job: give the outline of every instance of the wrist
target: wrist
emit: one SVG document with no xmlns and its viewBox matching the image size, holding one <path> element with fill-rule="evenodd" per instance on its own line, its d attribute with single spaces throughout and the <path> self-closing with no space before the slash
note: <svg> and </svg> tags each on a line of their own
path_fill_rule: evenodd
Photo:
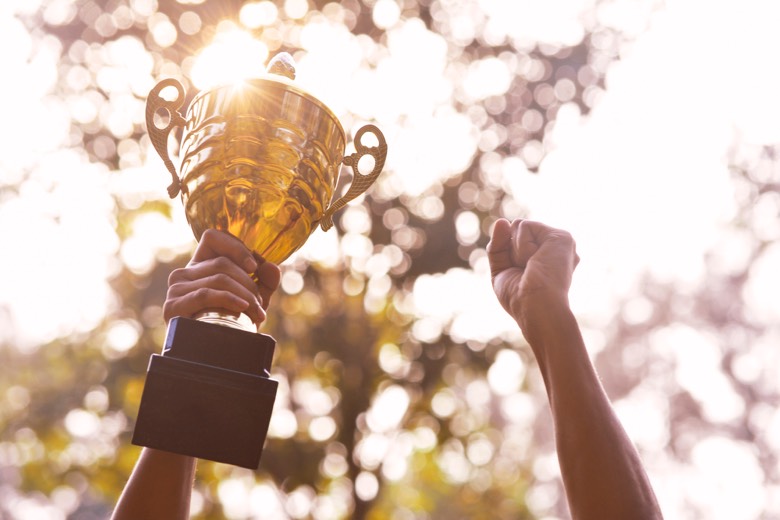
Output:
<svg viewBox="0 0 780 520">
<path fill-rule="evenodd" d="M 567 328 L 572 324 L 576 325 L 576 320 L 569 306 L 567 294 L 547 293 L 549 294 L 537 293 L 524 299 L 525 300 L 512 315 L 521 329 L 526 339 L 533 348 L 541 348 L 555 338 L 562 330 Z"/>
<path fill-rule="evenodd" d="M 564 297 L 538 298 L 533 306 L 527 305 L 523 307 L 523 312 L 517 320 L 525 338 L 540 363 L 550 356 L 556 356 L 560 350 L 565 355 L 571 355 L 574 345 L 583 344 L 577 321 L 569 305 L 567 297 L 563 294 Z"/>
<path fill-rule="evenodd" d="M 535 357 L 545 383 L 549 388 L 553 378 L 567 380 L 571 383 L 574 379 L 580 381 L 591 377 L 593 370 L 577 321 L 566 299 L 548 300 L 544 305 L 536 305 L 525 312 L 522 321 L 523 333 Z"/>
</svg>

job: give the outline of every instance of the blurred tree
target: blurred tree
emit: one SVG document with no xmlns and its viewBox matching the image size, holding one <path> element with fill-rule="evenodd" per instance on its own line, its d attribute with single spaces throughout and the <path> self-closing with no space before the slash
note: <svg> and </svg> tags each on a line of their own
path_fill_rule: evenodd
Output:
<svg viewBox="0 0 780 520">
<path fill-rule="evenodd" d="M 150 353 L 160 351 L 165 332 L 161 311 L 169 271 L 187 261 L 189 252 L 176 245 L 157 244 L 147 267 L 128 260 L 145 218 L 175 219 L 182 209 L 159 194 L 133 189 L 151 151 L 143 124 L 144 98 L 157 79 L 173 76 L 184 81 L 191 99 L 194 55 L 231 27 L 247 31 L 273 53 L 286 49 L 300 59 L 313 52 L 306 27 L 328 27 L 334 39 L 342 28 L 359 51 L 357 72 L 379 75 L 402 30 L 415 30 L 443 46 L 441 63 L 411 63 L 406 72 L 422 75 L 428 66 L 445 81 L 433 95 L 432 109 L 388 114 L 382 107 L 393 99 L 337 107 L 347 129 L 356 120 L 375 119 L 391 139 L 389 169 L 369 196 L 337 217 L 338 260 L 326 263 L 301 255 L 284 266 L 283 286 L 273 301 L 266 330 L 279 341 L 273 371 L 282 386 L 261 468 L 256 472 L 201 462 L 193 507 L 195 518 L 534 518 L 566 515 L 540 382 L 519 336 L 478 340 L 459 335 L 450 317 L 438 323 L 419 319 L 412 290 L 421 278 L 476 268 L 483 259 L 488 228 L 497 216 L 524 214 L 524 205 L 508 194 L 499 172 L 509 161 L 524 173 L 534 172 L 555 144 L 549 137 L 561 109 L 587 114 L 600 98 L 606 70 L 626 35 L 589 15 L 579 36 L 554 43 L 511 37 L 474 2 L 439 0 L 384 0 L 223 2 L 130 0 L 77 1 L 46 0 L 18 15 L 37 45 L 59 55 L 57 79 L 49 95 L 65 101 L 69 124 L 67 148 L 83 151 L 83 163 L 106 165 L 120 262 L 111 283 L 116 302 L 99 325 L 23 352 L 3 344 L 0 414 L 0 518 L 23 518 L 34 509 L 55 518 L 101 518 L 107 516 L 135 461 L 139 449 L 129 444 Z M 755 424 L 779 398 L 770 370 L 751 365 L 744 353 L 749 344 L 768 346 L 779 334 L 742 299 L 752 272 L 778 237 L 760 235 L 761 219 L 778 217 L 777 149 L 747 150 L 736 147 L 732 160 L 740 210 L 730 230 L 744 240 L 748 253 L 738 265 L 728 264 L 717 250 L 707 260 L 709 284 L 686 293 L 651 278 L 623 309 L 652 309 L 646 314 L 624 311 L 608 331 L 597 363 L 611 394 L 620 402 L 650 393 L 669 407 L 661 442 L 669 442 L 669 460 L 684 463 L 700 440 L 719 434 L 751 444 L 758 453 L 765 485 L 778 487 L 776 445 Z M 733 397 L 732 410 L 724 416 L 705 408 L 700 397 L 668 372 L 684 362 L 661 344 L 671 326 L 717 336 L 726 395 Z M 405 134 L 425 137 L 447 125 L 463 123 L 468 140 L 432 147 L 438 175 L 412 190 L 404 186 L 399 169 L 418 159 L 411 149 L 392 148 Z M 490 372 L 497 366 L 514 367 L 518 384 L 498 392 Z M 19 192 L 32 173 L 0 183 L 0 195 Z M 468 79 L 496 72 L 506 86 L 476 86 Z M 445 122 L 418 129 L 419 119 Z"/>
</svg>

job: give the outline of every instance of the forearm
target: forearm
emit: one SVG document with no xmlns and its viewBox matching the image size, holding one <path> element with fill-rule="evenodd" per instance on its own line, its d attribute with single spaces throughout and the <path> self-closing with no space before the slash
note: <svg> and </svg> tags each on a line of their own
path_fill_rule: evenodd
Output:
<svg viewBox="0 0 780 520">
<path fill-rule="evenodd" d="M 112 515 L 112 520 L 176 520 L 189 518 L 189 510 L 191 494 L 195 471 L 196 459 L 163 451 L 144 448 Z"/>
<path fill-rule="evenodd" d="M 557 308 L 553 305 L 544 307 L 544 316 L 539 316 L 534 327 L 532 347 L 537 357 L 546 386 L 555 428 L 556 442 L 562 475 L 573 518 L 577 520 L 630 518 L 634 520 L 658 519 L 662 517 L 653 491 L 638 455 L 617 418 L 594 370 L 575 319 L 568 307 L 562 304 Z"/>
</svg>

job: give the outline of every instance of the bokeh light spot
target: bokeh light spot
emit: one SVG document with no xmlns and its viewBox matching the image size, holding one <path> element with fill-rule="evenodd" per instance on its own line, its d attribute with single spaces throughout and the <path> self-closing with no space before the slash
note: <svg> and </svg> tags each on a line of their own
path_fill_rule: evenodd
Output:
<svg viewBox="0 0 780 520">
<path fill-rule="evenodd" d="M 355 480 L 355 491 L 359 499 L 368 502 L 375 498 L 379 490 L 379 482 L 375 475 L 370 472 L 364 471 L 359 473 Z"/>
<path fill-rule="evenodd" d="M 257 2 L 248 2 L 244 4 L 239 12 L 239 19 L 242 25 L 248 28 L 253 29 L 273 24 L 277 20 L 278 14 L 278 10 L 275 4 L 267 0 Z"/>
<path fill-rule="evenodd" d="M 396 0 L 377 0 L 373 7 L 372 14 L 373 21 L 376 26 L 382 29 L 386 29 L 398 22 L 401 13 L 400 8 Z"/>
<path fill-rule="evenodd" d="M 184 34 L 191 35 L 197 34 L 202 29 L 202 21 L 199 15 L 192 11 L 184 11 L 179 18 L 179 28 Z"/>
<path fill-rule="evenodd" d="M 176 42 L 178 34 L 175 26 L 166 15 L 159 13 L 150 18 L 148 25 L 155 42 L 162 47 L 168 47 L 172 45 Z"/>
<path fill-rule="evenodd" d="M 239 83 L 243 80 L 261 75 L 265 69 L 265 64 L 268 57 L 268 49 L 264 42 L 255 39 L 248 33 L 239 30 L 230 29 L 217 33 L 213 43 L 204 49 L 196 59 L 191 72 L 193 83 L 201 90 L 224 84 L 230 84 Z"/>
<path fill-rule="evenodd" d="M 284 0 L 284 8 L 285 14 L 289 17 L 293 19 L 300 19 L 304 17 L 308 11 L 309 7 L 308 0 Z"/>
</svg>

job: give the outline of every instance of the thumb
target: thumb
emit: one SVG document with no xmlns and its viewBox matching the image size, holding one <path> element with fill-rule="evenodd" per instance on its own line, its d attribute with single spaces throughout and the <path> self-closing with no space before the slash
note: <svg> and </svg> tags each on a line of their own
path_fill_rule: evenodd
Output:
<svg viewBox="0 0 780 520">
<path fill-rule="evenodd" d="M 509 221 L 501 217 L 495 222 L 492 233 L 491 239 L 486 248 L 492 276 L 494 277 L 500 272 L 512 266 L 511 249 L 511 229 Z"/>
</svg>

